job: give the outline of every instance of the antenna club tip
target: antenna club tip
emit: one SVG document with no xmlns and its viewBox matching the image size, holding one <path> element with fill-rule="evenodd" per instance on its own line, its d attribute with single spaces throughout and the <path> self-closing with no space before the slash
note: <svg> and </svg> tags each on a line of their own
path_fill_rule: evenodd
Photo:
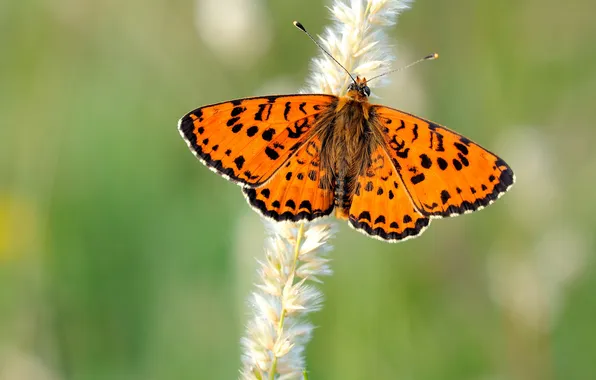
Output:
<svg viewBox="0 0 596 380">
<path fill-rule="evenodd" d="M 299 29 L 305 32 L 306 31 L 303 25 L 298 21 L 293 21 L 293 25 Z"/>
</svg>

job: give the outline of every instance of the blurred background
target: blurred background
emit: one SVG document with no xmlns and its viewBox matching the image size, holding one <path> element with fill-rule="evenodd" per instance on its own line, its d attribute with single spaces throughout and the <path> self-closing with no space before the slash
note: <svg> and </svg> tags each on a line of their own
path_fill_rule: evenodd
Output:
<svg viewBox="0 0 596 380">
<path fill-rule="evenodd" d="M 0 380 L 34 380 L 235 379 L 240 365 L 239 342 L 248 311 L 245 301 L 255 278 L 255 257 L 262 257 L 264 230 L 258 216 L 249 209 L 238 187 L 209 172 L 190 153 L 176 130 L 177 120 L 188 111 L 205 104 L 246 96 L 295 92 L 303 86 L 316 47 L 290 23 L 298 18 L 316 35 L 328 24 L 327 1 L 202 0 L 150 1 L 29 0 L 0 2 L 0 359 Z M 421 237 L 395 246 L 370 239 L 340 223 L 332 256 L 334 273 L 324 284 L 325 308 L 311 317 L 317 328 L 306 352 L 310 379 L 593 379 L 596 368 L 596 271 L 594 266 L 596 211 L 596 153 L 594 149 L 596 110 L 596 4 L 591 0 L 419 1 L 401 16 L 390 32 L 399 67 L 436 50 L 442 58 L 393 75 L 389 86 L 373 90 L 384 104 L 412 112 L 449 126 L 501 155 L 517 172 L 517 185 L 495 205 L 472 215 L 437 222 Z"/>
</svg>

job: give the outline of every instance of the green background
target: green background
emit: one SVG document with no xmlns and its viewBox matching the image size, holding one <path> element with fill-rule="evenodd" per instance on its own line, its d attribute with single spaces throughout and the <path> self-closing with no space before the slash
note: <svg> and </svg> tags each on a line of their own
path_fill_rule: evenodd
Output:
<svg viewBox="0 0 596 380">
<path fill-rule="evenodd" d="M 249 312 L 245 302 L 255 278 L 255 258 L 263 255 L 264 227 L 245 202 L 238 187 L 211 173 L 194 159 L 176 131 L 177 120 L 188 111 L 204 104 L 274 92 L 294 92 L 303 86 L 316 47 L 290 23 L 298 18 L 315 34 L 329 24 L 326 3 L 318 1 L 124 1 L 34 0 L 0 2 L 0 379 L 26 379 L 236 379 L 241 360 L 239 342 Z M 596 272 L 594 265 L 596 154 L 594 150 L 596 110 L 596 5 L 592 0 L 448 1 L 419 0 L 390 31 L 390 42 L 396 44 L 397 67 L 436 50 L 442 58 L 393 75 L 389 86 L 376 90 L 378 101 L 443 123 L 498 153 L 514 168 L 518 181 L 512 191 L 488 209 L 465 217 L 436 221 L 422 237 L 394 246 L 370 239 L 340 223 L 332 254 L 334 275 L 321 286 L 327 300 L 322 311 L 311 316 L 317 328 L 306 352 L 310 379 L 593 379 L 596 368 Z"/>
</svg>

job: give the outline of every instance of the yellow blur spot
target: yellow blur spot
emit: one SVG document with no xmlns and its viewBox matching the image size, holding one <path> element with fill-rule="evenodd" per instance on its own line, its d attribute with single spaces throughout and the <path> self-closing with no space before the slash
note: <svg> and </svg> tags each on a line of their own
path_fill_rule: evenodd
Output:
<svg viewBox="0 0 596 380">
<path fill-rule="evenodd" d="M 0 265 L 8 260 L 15 259 L 23 255 L 27 249 L 37 243 L 37 220 L 33 205 L 25 199 L 11 196 L 11 194 L 0 194 Z"/>
</svg>

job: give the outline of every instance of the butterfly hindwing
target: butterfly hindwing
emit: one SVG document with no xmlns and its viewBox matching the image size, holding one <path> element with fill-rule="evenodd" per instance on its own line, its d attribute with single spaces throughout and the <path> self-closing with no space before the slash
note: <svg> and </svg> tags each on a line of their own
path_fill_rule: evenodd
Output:
<svg viewBox="0 0 596 380">
<path fill-rule="evenodd" d="M 418 210 L 428 216 L 441 217 L 461 214 L 480 209 L 491 203 L 508 190 L 513 185 L 515 178 L 511 169 L 502 159 L 466 138 L 444 127 L 406 113 L 383 106 L 372 106 L 371 111 L 372 122 L 380 130 L 386 143 L 386 149 L 399 173 L 408 192 Z"/>
<path fill-rule="evenodd" d="M 290 221 L 311 220 L 328 215 L 333 211 L 334 205 L 333 181 L 330 173 L 320 166 L 320 155 L 321 143 L 318 136 L 313 136 L 278 170 L 268 183 L 258 188 L 244 188 L 243 191 L 250 205 L 264 216 L 277 221 Z"/>
<path fill-rule="evenodd" d="M 417 236 L 429 225 L 430 219 L 418 211 L 414 206 L 404 186 L 400 177 L 383 147 L 379 146 L 371 156 L 371 165 L 365 173 L 358 178 L 349 211 L 349 222 L 351 226 L 373 237 L 390 242 L 395 242 Z"/>
<path fill-rule="evenodd" d="M 241 99 L 202 107 L 190 112 L 179 120 L 179 131 L 195 155 L 206 165 L 216 172 L 245 187 L 255 187 L 263 184 L 296 152 L 308 137 L 308 133 L 318 117 L 337 98 L 329 95 L 290 95 L 288 96 L 272 96 Z"/>
</svg>

